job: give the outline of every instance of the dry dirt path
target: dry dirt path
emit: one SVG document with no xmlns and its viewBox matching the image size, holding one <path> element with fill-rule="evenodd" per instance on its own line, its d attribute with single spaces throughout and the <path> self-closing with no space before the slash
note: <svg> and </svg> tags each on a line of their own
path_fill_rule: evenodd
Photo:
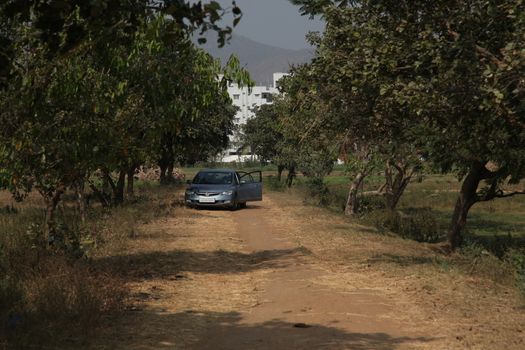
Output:
<svg viewBox="0 0 525 350">
<path fill-rule="evenodd" d="M 125 276 L 132 291 L 131 306 L 105 336 L 95 342 L 95 348 L 150 349 L 346 349 L 473 349 L 522 348 L 524 315 L 505 315 L 505 311 L 518 306 L 511 303 L 502 304 L 498 293 L 483 296 L 484 302 L 497 304 L 500 315 L 465 314 L 455 303 L 466 304 L 460 298 L 446 300 L 424 276 L 411 271 L 387 270 L 380 259 L 404 256 L 394 243 L 392 250 L 381 238 L 370 239 L 367 229 L 350 223 L 335 214 L 325 219 L 321 210 L 297 206 L 298 202 L 287 202 L 283 195 L 275 194 L 266 197 L 264 201 L 239 211 L 176 209 L 171 217 L 142 226 L 130 248 L 114 259 L 128 268 Z M 454 280 L 446 283 L 458 283 L 456 290 L 461 290 L 463 284 Z"/>
<path fill-rule="evenodd" d="M 233 327 L 210 327 L 204 339 L 195 346 L 196 349 L 271 349 L 275 350 L 296 349 L 392 349 L 401 345 L 405 348 L 426 342 L 433 337 L 412 331 L 415 326 L 409 322 L 401 322 L 395 318 L 395 312 L 404 312 L 402 305 L 395 305 L 392 298 L 373 289 L 345 288 L 345 284 L 329 286 L 317 282 L 331 273 L 308 257 L 308 251 L 301 249 L 282 230 L 287 228 L 271 223 L 276 203 L 268 199 L 260 205 L 254 205 L 248 210 L 236 212 L 233 216 L 239 236 L 250 253 L 295 250 L 300 253 L 294 255 L 282 256 L 277 259 L 279 266 L 268 273 L 264 282 L 258 284 L 255 290 L 258 303 L 248 310 L 243 310 L 233 318 L 224 317 L 223 322 L 237 325 Z"/>
</svg>

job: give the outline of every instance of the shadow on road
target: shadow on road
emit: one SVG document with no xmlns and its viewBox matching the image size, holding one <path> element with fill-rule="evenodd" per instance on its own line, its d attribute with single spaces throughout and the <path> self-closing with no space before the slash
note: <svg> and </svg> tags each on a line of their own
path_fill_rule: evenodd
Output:
<svg viewBox="0 0 525 350">
<path fill-rule="evenodd" d="M 226 207 L 208 206 L 198 206 L 191 209 L 197 211 L 195 212 L 204 211 L 212 211 L 210 212 L 217 211 L 231 211 L 231 209 Z M 261 205 L 254 204 L 248 203 L 246 207 L 244 208 L 240 208 L 236 209 L 236 211 L 255 210 L 262 210 L 267 209 L 267 208 Z"/>
<path fill-rule="evenodd" d="M 106 257 L 94 260 L 95 265 L 99 268 L 105 269 L 130 281 L 138 281 L 155 278 L 164 278 L 175 277 L 186 272 L 221 274 L 241 273 L 266 268 L 283 268 L 289 265 L 289 259 L 302 255 L 311 254 L 306 248 L 267 250 L 250 253 L 235 252 L 220 250 L 205 252 L 199 252 L 188 250 L 177 250 L 165 252 L 149 252 Z"/>
<path fill-rule="evenodd" d="M 289 349 L 352 349 L 356 350 L 375 349 L 382 350 L 404 348 L 409 344 L 415 344 L 433 341 L 436 338 L 416 337 L 398 337 L 383 333 L 356 333 L 343 331 L 335 326 L 330 327 L 313 324 L 298 328 L 296 324 L 277 319 L 258 324 L 248 324 L 242 323 L 242 315 L 235 312 L 226 313 L 206 312 L 190 310 L 178 313 L 164 313 L 152 310 L 145 310 L 134 314 L 135 320 L 151 325 L 163 325 L 167 328 L 148 327 L 149 332 L 131 333 L 125 329 L 118 330 L 119 326 L 115 328 L 116 333 L 113 338 L 118 348 L 134 348 L 139 345 L 141 349 L 212 349 L 216 350 L 255 349 L 270 349 L 274 350 Z"/>
</svg>

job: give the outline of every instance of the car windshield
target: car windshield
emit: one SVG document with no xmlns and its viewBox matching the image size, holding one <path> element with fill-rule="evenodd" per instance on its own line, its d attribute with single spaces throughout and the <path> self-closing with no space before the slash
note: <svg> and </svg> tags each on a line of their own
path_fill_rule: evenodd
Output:
<svg viewBox="0 0 525 350">
<path fill-rule="evenodd" d="M 211 184 L 209 185 L 218 184 L 233 184 L 233 178 L 232 173 L 222 172 L 199 172 L 195 177 L 193 181 L 194 184 Z"/>
</svg>

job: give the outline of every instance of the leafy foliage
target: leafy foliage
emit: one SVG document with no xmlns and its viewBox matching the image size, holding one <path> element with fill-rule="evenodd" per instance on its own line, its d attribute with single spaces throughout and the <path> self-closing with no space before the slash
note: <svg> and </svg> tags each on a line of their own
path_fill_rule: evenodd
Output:
<svg viewBox="0 0 525 350">
<path fill-rule="evenodd" d="M 476 202 L 525 193 L 521 191 L 506 193 L 501 188 L 506 182 L 516 183 L 525 176 L 525 115 L 523 105 L 525 62 L 523 40 L 525 18 L 523 1 L 421 2 L 384 0 L 345 2 L 305 0 L 293 2 L 303 6 L 302 11 L 309 14 L 321 14 L 328 24 L 323 36 L 312 36 L 312 41 L 317 47 L 317 55 L 310 67 L 309 76 L 314 83 L 302 84 L 303 89 L 309 89 L 329 106 L 327 117 L 339 121 L 338 130 L 346 130 L 348 150 L 367 164 L 370 154 L 381 155 L 391 164 L 409 164 L 424 159 L 432 163 L 435 169 L 445 172 L 453 171 L 464 180 L 449 233 L 451 246 L 459 245 L 468 210 Z M 486 188 L 477 189 L 482 180 L 486 182 Z"/>
<path fill-rule="evenodd" d="M 130 191 L 134 171 L 139 165 L 158 162 L 167 170 L 178 159 L 182 161 L 205 159 L 225 147 L 235 111 L 226 92 L 228 81 L 251 84 L 247 73 L 233 57 L 225 68 L 191 43 L 188 36 L 199 29 L 201 34 L 208 30 L 218 31 L 220 46 L 229 36 L 232 28 L 219 26 L 218 22 L 225 11 L 217 2 L 191 4 L 187 1 L 150 2 L 137 0 L 129 1 L 27 1 L 11 0 L 0 5 L 0 33 L 7 46 L 1 55 L 8 68 L 0 72 L 0 123 L 0 185 L 11 190 L 19 199 L 34 188 L 42 194 L 47 206 L 47 221 L 50 229 L 53 225 L 54 210 L 66 189 L 74 189 L 81 195 L 86 180 L 104 203 L 122 203 L 126 175 Z M 89 180 L 97 170 L 111 189 L 110 194 Z M 233 2 L 235 25 L 242 14 Z M 111 176 L 118 173 L 117 181 Z"/>
</svg>

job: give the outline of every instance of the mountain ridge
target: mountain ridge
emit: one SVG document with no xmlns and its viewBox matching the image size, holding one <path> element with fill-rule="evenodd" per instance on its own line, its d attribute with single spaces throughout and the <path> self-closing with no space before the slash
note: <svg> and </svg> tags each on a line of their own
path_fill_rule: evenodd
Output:
<svg viewBox="0 0 525 350">
<path fill-rule="evenodd" d="M 234 34 L 229 42 L 225 44 L 223 48 L 219 48 L 215 40 L 208 38 L 205 44 L 198 44 L 196 45 L 222 61 L 224 64 L 233 53 L 239 58 L 240 64 L 249 71 L 252 78 L 258 85 L 271 85 L 273 81 L 272 73 L 279 72 L 288 72 L 291 65 L 297 65 L 309 62 L 314 57 L 314 49 L 301 49 L 297 50 L 291 49 L 287 49 L 258 42 L 238 34 Z"/>
</svg>

